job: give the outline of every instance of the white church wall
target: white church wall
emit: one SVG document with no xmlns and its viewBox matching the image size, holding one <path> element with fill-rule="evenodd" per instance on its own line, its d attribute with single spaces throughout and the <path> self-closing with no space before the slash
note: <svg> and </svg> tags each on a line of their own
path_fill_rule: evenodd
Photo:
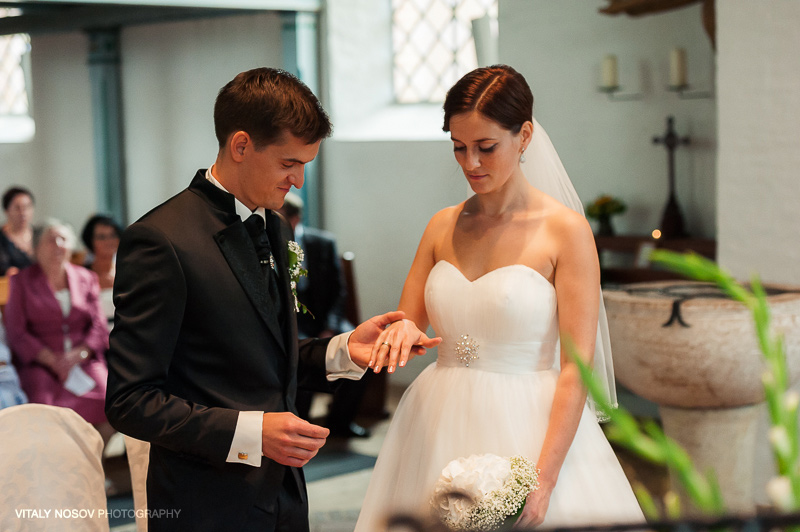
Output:
<svg viewBox="0 0 800 532">
<path fill-rule="evenodd" d="M 275 14 L 260 14 L 131 27 L 123 32 L 123 101 L 127 126 L 126 151 L 130 218 L 134 220 L 158 204 L 186 187 L 197 169 L 209 167 L 214 162 L 218 147 L 214 134 L 213 105 L 219 89 L 241 71 L 261 66 L 283 67 L 280 17 Z"/>
<path fill-rule="evenodd" d="M 688 59 L 688 80 L 698 89 L 710 89 L 713 82 L 714 60 L 711 44 L 703 29 L 699 5 L 661 14 L 633 18 L 622 15 L 611 17 L 597 12 L 608 3 L 597 0 L 500 0 L 499 56 L 501 61 L 514 66 L 530 83 L 535 99 L 535 115 L 548 132 L 585 205 L 604 192 L 621 197 L 629 206 L 628 212 L 612 220 L 618 233 L 648 234 L 658 226 L 668 195 L 667 153 L 664 146 L 652 144 L 652 137 L 664 135 L 667 115 L 674 115 L 677 134 L 691 137 L 692 145 L 676 150 L 676 192 L 690 235 L 713 238 L 716 232 L 715 192 L 716 134 L 716 99 L 679 99 L 677 94 L 667 91 L 670 53 L 674 47 L 685 48 Z M 606 53 L 618 56 L 619 80 L 623 93 L 642 93 L 642 99 L 633 101 L 611 101 L 597 90 L 601 76 L 601 64 Z"/>
<path fill-rule="evenodd" d="M 758 272 L 764 281 L 800 285 L 800 215 L 799 202 L 800 135 L 800 62 L 797 52 L 800 47 L 800 3 L 786 0 L 768 0 L 756 3 L 743 0 L 728 0 L 717 3 L 719 112 L 719 177 L 718 190 L 719 262 L 737 276 L 746 280 L 754 272 Z"/>
<path fill-rule="evenodd" d="M 800 47 L 800 3 L 784 0 L 767 0 L 755 3 L 744 0 L 717 2 L 719 113 L 719 174 L 717 207 L 719 232 L 718 260 L 739 279 L 746 280 L 756 271 L 765 282 L 800 285 L 800 211 L 797 207 L 800 160 L 800 126 L 796 118 L 800 112 L 800 62 L 796 52 Z M 764 487 L 775 471 L 767 436 L 768 414 L 763 407 L 758 433 L 754 486 L 757 503 L 769 504 Z"/>
<path fill-rule="evenodd" d="M 347 131 L 370 119 L 373 113 L 392 103 L 393 96 L 389 82 L 391 78 L 391 43 L 390 39 L 391 9 L 390 2 L 376 2 L 372 0 L 329 0 L 325 14 L 323 60 L 327 84 L 326 103 L 335 128 L 334 133 L 338 139 Z"/>
</svg>

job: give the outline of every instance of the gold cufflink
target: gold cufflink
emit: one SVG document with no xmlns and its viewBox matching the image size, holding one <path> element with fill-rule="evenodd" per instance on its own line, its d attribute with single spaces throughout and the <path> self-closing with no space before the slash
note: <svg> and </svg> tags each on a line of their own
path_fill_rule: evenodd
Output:
<svg viewBox="0 0 800 532">
<path fill-rule="evenodd" d="M 239 452 L 238 454 L 238 458 L 241 460 L 247 460 L 248 458 L 248 453 L 243 452 Z"/>
</svg>

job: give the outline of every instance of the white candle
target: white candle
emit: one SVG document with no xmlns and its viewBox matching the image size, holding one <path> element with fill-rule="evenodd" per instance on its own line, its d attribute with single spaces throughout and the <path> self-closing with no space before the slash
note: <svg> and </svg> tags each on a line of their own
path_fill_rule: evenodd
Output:
<svg viewBox="0 0 800 532">
<path fill-rule="evenodd" d="M 676 48 L 671 51 L 670 58 L 670 86 L 675 87 L 683 87 L 688 85 L 687 72 L 686 53 L 684 49 L 680 48 Z"/>
<path fill-rule="evenodd" d="M 602 87 L 607 88 L 614 88 L 618 86 L 617 61 L 617 56 L 610 54 L 605 56 L 602 63 Z"/>
</svg>

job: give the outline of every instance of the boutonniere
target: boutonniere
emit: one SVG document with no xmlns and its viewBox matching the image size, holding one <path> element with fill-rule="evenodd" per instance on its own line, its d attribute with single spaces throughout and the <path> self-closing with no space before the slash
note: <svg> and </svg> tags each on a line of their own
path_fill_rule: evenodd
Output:
<svg viewBox="0 0 800 532">
<path fill-rule="evenodd" d="M 300 245 L 295 241 L 290 240 L 288 243 L 288 267 L 291 289 L 294 299 L 295 312 L 311 313 L 304 304 L 299 302 L 297 294 L 297 283 L 300 277 L 307 276 L 308 271 L 300 266 L 304 259 L 304 252 Z"/>
</svg>

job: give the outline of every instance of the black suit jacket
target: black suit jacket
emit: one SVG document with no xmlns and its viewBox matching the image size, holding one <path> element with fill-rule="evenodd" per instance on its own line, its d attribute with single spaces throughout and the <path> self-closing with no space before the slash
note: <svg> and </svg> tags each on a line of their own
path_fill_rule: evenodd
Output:
<svg viewBox="0 0 800 532">
<path fill-rule="evenodd" d="M 333 331 L 337 334 L 352 328 L 345 318 L 344 307 L 346 293 L 335 239 L 330 232 L 303 226 L 302 235 L 302 245 L 305 256 L 303 266 L 309 274 L 298 283 L 298 300 L 308 307 L 310 313 L 299 313 L 297 318 L 300 335 L 306 337 L 315 337 L 327 329 Z"/>
<path fill-rule="evenodd" d="M 291 230 L 279 215 L 267 210 L 267 228 L 281 277 L 282 304 L 286 312 L 282 328 L 274 301 L 270 301 L 256 252 L 242 221 L 236 213 L 233 196 L 212 185 L 200 169 L 187 189 L 145 215 L 123 233 L 119 248 L 114 293 L 116 312 L 108 357 L 109 374 L 106 413 L 116 430 L 151 443 L 148 479 L 148 508 L 180 511 L 179 517 L 151 522 L 151 530 L 244 530 L 243 518 L 255 507 L 271 511 L 286 474 L 293 474 L 302 494 L 306 493 L 301 471 L 282 466 L 264 457 L 260 468 L 225 461 L 230 449 L 239 411 L 292 412 L 298 382 L 313 389 L 328 390 L 324 361 L 327 340 L 306 340 L 299 344 L 288 279 L 286 243 Z"/>
</svg>

